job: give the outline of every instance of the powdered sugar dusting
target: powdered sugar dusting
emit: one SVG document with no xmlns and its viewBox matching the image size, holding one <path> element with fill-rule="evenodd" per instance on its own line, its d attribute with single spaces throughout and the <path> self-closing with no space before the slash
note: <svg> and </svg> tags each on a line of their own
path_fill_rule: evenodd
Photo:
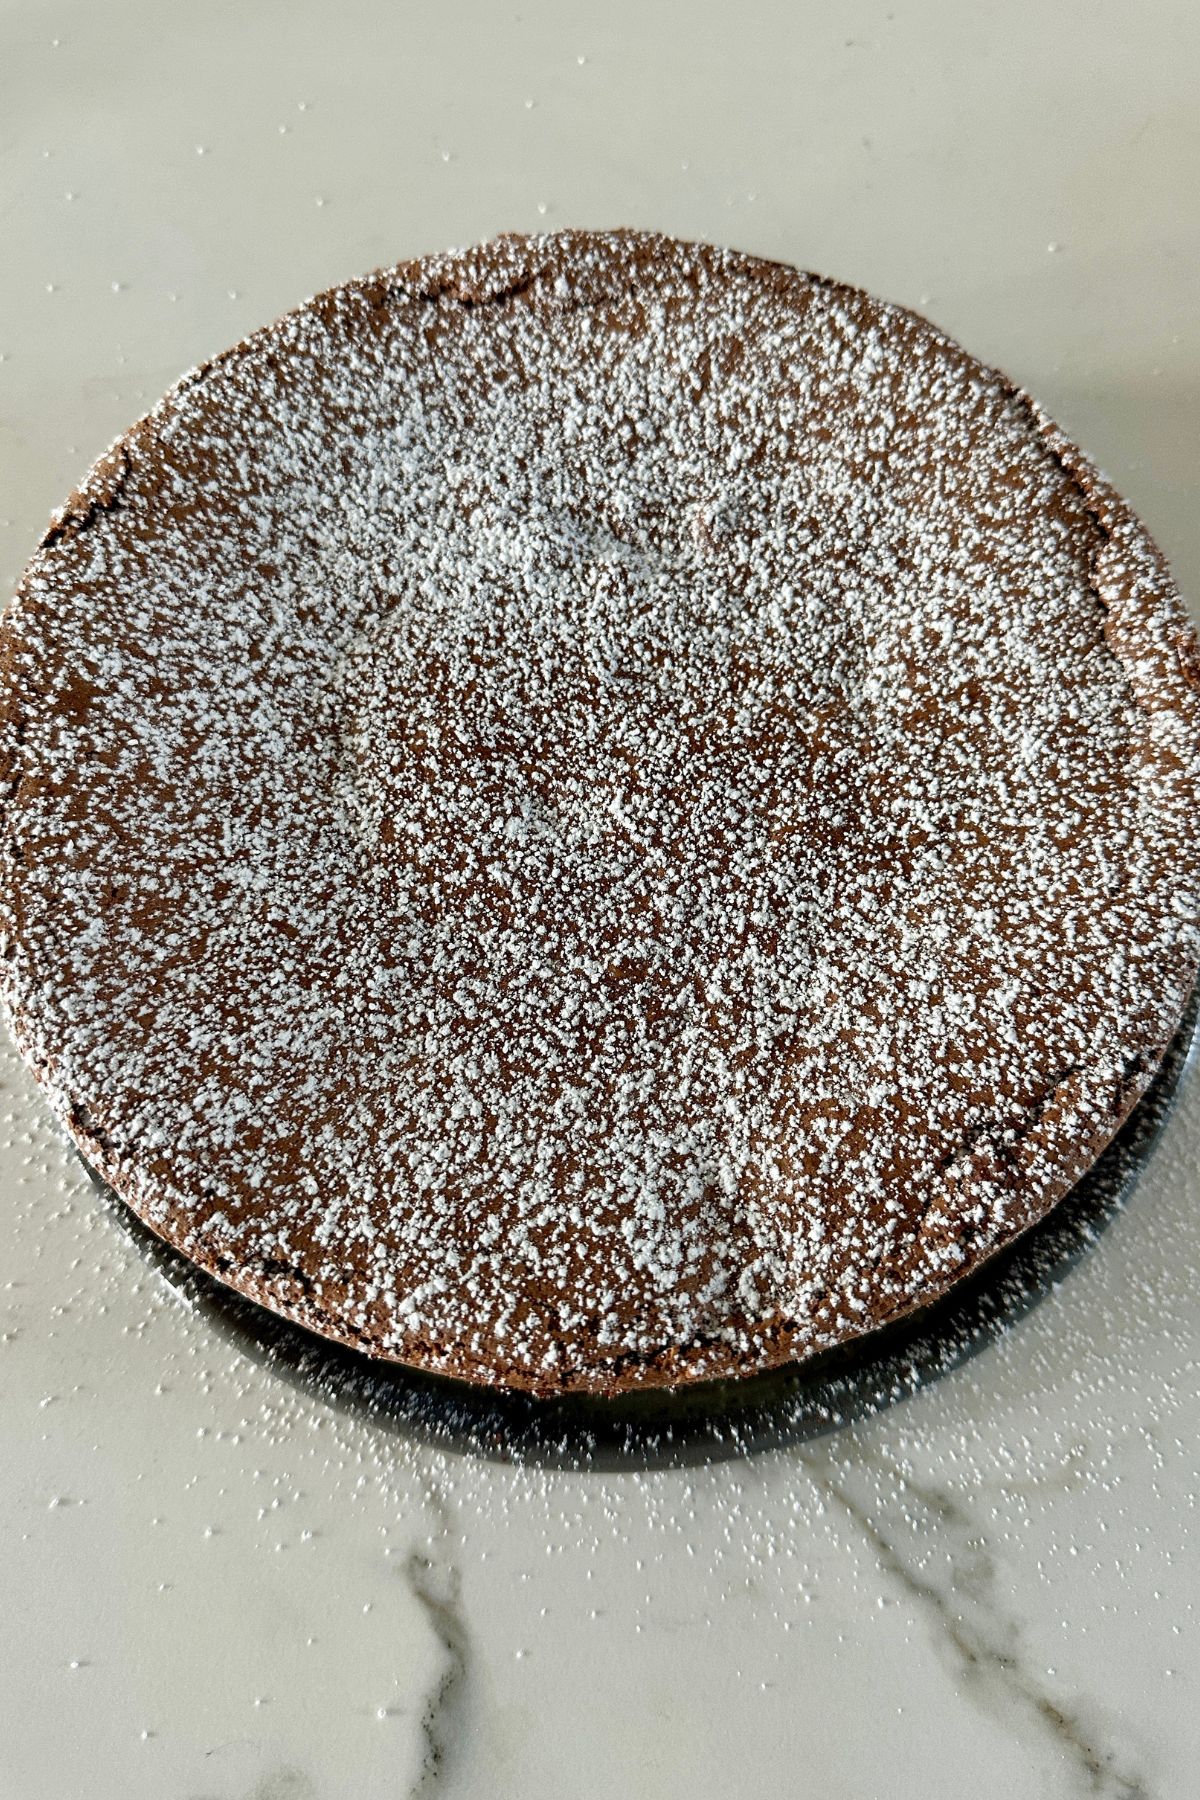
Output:
<svg viewBox="0 0 1200 1800">
<path fill-rule="evenodd" d="M 6 628 L 5 984 L 20 1043 L 85 1152 L 152 1223 L 208 1267 L 303 1322 L 425 1366 L 541 1388 L 699 1377 L 821 1349 L 935 1295 L 1064 1192 L 1141 1093 L 1177 1019 L 1196 960 L 1197 655 L 1167 574 L 1137 521 L 1025 397 L 913 316 L 774 265 L 634 235 L 558 234 L 410 265 L 322 297 L 183 383 L 96 470 L 31 565 Z"/>
</svg>

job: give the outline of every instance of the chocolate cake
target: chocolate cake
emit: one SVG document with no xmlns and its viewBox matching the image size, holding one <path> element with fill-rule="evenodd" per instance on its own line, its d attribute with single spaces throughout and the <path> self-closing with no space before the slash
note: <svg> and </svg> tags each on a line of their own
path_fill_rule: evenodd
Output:
<svg viewBox="0 0 1200 1800">
<path fill-rule="evenodd" d="M 1180 1018 L 1199 954 L 1200 653 L 1161 555 L 1129 509 L 1025 393 L 913 313 L 789 267 L 648 234 L 563 232 L 412 262 L 329 291 L 187 376 L 98 463 L 46 532 L 0 630 L 3 988 L 20 1049 L 82 1153 L 154 1230 L 219 1279 L 291 1319 L 381 1358 L 532 1392 L 618 1390 L 754 1372 L 864 1334 L 943 1293 L 1053 1206 L 1095 1159 L 1145 1088 Z"/>
</svg>

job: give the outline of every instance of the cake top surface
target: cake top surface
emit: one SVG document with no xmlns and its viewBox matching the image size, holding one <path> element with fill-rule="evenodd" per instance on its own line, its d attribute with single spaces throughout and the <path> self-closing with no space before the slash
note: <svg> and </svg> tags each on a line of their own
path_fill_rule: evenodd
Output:
<svg viewBox="0 0 1200 1800">
<path fill-rule="evenodd" d="M 1178 1018 L 1197 963 L 1200 655 L 1161 557 L 1131 512 L 1026 396 L 914 314 L 783 266 L 648 234 L 518 237 L 404 266 L 328 292 L 187 377 L 103 458 L 48 531 L 1 629 L 4 989 L 20 1045 L 86 1156 L 150 1224 L 205 1268 L 296 1320 L 381 1355 L 481 1381 L 594 1391 L 749 1371 L 845 1340 L 936 1296 L 1051 1206 L 1098 1153 L 1146 1085 Z"/>
</svg>

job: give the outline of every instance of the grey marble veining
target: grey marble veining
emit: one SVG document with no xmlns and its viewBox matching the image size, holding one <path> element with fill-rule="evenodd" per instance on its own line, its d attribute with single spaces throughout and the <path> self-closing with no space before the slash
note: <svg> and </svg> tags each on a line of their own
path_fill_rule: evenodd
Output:
<svg viewBox="0 0 1200 1800">
<path fill-rule="evenodd" d="M 463 1604 L 461 1571 L 448 1551 L 453 1522 L 438 1483 L 431 1480 L 427 1489 L 430 1506 L 438 1522 L 438 1530 L 424 1549 L 412 1548 L 403 1564 L 404 1579 L 424 1612 L 438 1652 L 431 1661 L 431 1682 L 421 1707 L 420 1723 L 425 1755 L 418 1778 L 410 1793 L 415 1797 L 451 1791 L 455 1769 L 471 1720 L 471 1640 Z"/>
<path fill-rule="evenodd" d="M 864 1536 L 876 1555 L 882 1576 L 897 1583 L 923 1618 L 959 1695 L 1020 1736 L 1031 1729 L 1047 1737 L 1053 1748 L 1064 1752 L 1078 1792 L 1120 1800 L 1148 1800 L 1151 1791 L 1141 1774 L 1108 1745 L 1104 1707 L 1086 1693 L 1065 1701 L 1050 1694 L 1025 1652 L 1021 1615 L 1005 1592 L 1004 1570 L 988 1541 L 987 1528 L 957 1494 L 905 1474 L 884 1456 L 873 1460 L 861 1445 L 853 1461 L 817 1468 L 807 1459 L 820 1488 Z"/>
</svg>

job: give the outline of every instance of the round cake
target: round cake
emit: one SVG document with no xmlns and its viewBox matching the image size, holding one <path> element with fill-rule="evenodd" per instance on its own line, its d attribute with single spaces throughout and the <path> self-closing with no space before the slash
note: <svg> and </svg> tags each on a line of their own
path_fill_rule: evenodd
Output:
<svg viewBox="0 0 1200 1800">
<path fill-rule="evenodd" d="M 919 317 L 849 287 L 755 258 L 648 234 L 568 232 L 431 257 L 332 290 L 187 376 L 100 461 L 52 523 L 0 629 L 3 989 L 19 1047 L 83 1155 L 155 1231 L 223 1282 L 310 1329 L 410 1366 L 534 1392 L 597 1392 L 749 1374 L 850 1340 L 936 1298 L 1050 1209 L 1096 1158 L 1146 1087 L 1180 1019 L 1200 952 L 1200 653 L 1161 555 L 1129 509 L 1024 393 Z"/>
</svg>

